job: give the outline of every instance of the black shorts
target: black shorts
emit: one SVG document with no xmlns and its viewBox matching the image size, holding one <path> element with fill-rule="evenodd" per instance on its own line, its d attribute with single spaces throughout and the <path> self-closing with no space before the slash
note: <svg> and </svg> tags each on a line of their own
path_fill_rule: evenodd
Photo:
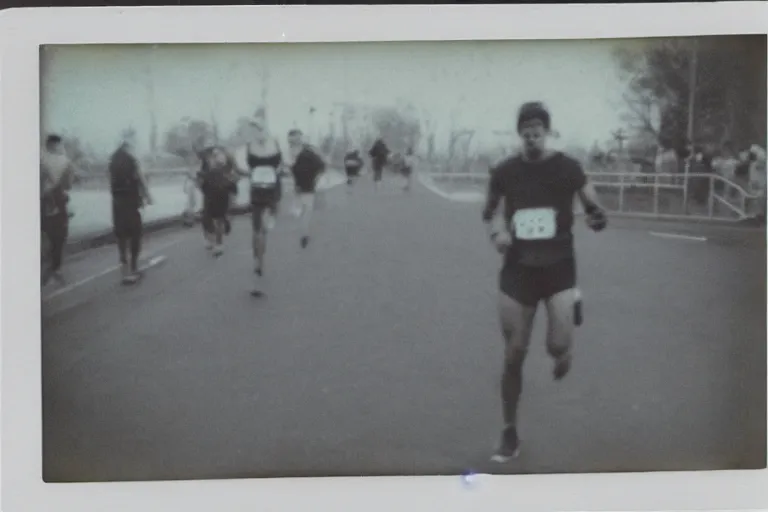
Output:
<svg viewBox="0 0 768 512">
<path fill-rule="evenodd" d="M 141 214 L 138 208 L 131 205 L 122 205 L 118 203 L 113 203 L 113 229 L 114 235 L 118 238 L 126 238 L 141 237 L 143 225 Z"/>
<path fill-rule="evenodd" d="M 261 231 L 263 227 L 263 215 L 265 211 L 269 210 L 273 216 L 277 214 L 277 203 L 261 203 L 251 203 L 251 214 L 253 230 L 256 231 Z"/>
<path fill-rule="evenodd" d="M 505 265 L 500 272 L 499 280 L 500 290 L 505 294 L 525 306 L 534 307 L 542 300 L 546 300 L 560 292 L 574 288 L 576 284 L 576 264 L 574 258 L 568 258 L 546 267 L 536 267 L 523 265 L 515 263 Z"/>
<path fill-rule="evenodd" d="M 359 176 L 360 172 L 360 168 L 358 167 L 346 167 L 345 170 L 347 177 L 355 177 Z"/>
</svg>

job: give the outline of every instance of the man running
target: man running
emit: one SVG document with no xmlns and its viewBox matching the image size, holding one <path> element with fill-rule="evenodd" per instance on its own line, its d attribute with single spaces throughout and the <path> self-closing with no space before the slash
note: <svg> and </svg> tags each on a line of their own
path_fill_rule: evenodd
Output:
<svg viewBox="0 0 768 512">
<path fill-rule="evenodd" d="M 389 157 L 390 151 L 386 144 L 380 136 L 376 141 L 368 153 L 372 160 L 373 177 L 376 189 L 377 187 L 378 189 L 382 180 L 383 171 Z"/>
<path fill-rule="evenodd" d="M 499 280 L 499 311 L 502 334 L 505 342 L 505 363 L 501 382 L 504 426 L 499 447 L 492 460 L 503 462 L 518 456 L 520 443 L 517 430 L 517 413 L 522 384 L 522 367 L 528 349 L 535 313 L 539 302 L 544 301 L 548 315 L 547 350 L 554 361 L 554 378 L 559 381 L 568 373 L 571 363 L 571 348 L 574 325 L 580 323 L 580 301 L 576 284 L 576 267 L 572 229 L 574 196 L 578 196 L 587 215 L 587 225 L 596 232 L 605 229 L 607 222 L 605 212 L 599 205 L 595 191 L 578 162 L 562 153 L 546 148 L 551 126 L 550 114 L 542 103 L 525 103 L 519 110 L 517 128 L 523 143 L 523 154 L 504 159 L 492 171 L 483 218 L 489 229 L 491 240 L 504 258 Z M 502 198 L 504 202 L 504 227 L 497 231 L 491 223 Z"/>
<path fill-rule="evenodd" d="M 301 210 L 300 216 L 302 220 L 302 234 L 300 242 L 303 249 L 309 245 L 311 220 L 315 204 L 315 195 L 318 179 L 325 170 L 325 163 L 315 150 L 303 141 L 303 133 L 297 129 L 291 129 L 288 134 L 288 140 L 292 153 L 296 155 L 291 168 L 294 179 L 295 189 L 299 202 Z"/>
<path fill-rule="evenodd" d="M 346 154 L 344 158 L 344 164 L 347 180 L 348 190 L 351 191 L 360 174 L 360 172 L 364 164 L 363 160 L 358 149 L 354 149 Z"/>
<path fill-rule="evenodd" d="M 111 182 L 113 225 L 114 233 L 117 240 L 122 276 L 122 283 L 127 285 L 136 283 L 141 278 L 138 267 L 143 233 L 143 225 L 140 210 L 144 205 L 151 205 L 152 201 L 147 184 L 138 162 L 133 154 L 133 147 L 130 141 L 124 141 L 111 157 L 108 168 Z"/>
<path fill-rule="evenodd" d="M 53 278 L 60 286 L 65 283 L 61 270 L 64 249 L 67 242 L 70 213 L 68 209 L 69 196 L 67 192 L 70 188 L 76 172 L 65 151 L 62 137 L 52 134 L 47 137 L 41 160 L 40 170 L 41 174 L 41 230 L 48 242 L 48 265 L 41 276 L 43 287 Z"/>
<path fill-rule="evenodd" d="M 237 181 L 240 177 L 235 170 L 234 161 L 226 152 L 224 148 L 217 146 L 207 148 L 200 154 L 203 161 L 201 169 L 197 177 L 197 183 L 203 196 L 203 207 L 202 224 L 208 248 L 212 251 L 213 256 L 218 257 L 223 254 L 223 236 L 229 232 L 229 224 L 227 216 L 230 206 L 231 197 L 237 190 Z"/>
</svg>

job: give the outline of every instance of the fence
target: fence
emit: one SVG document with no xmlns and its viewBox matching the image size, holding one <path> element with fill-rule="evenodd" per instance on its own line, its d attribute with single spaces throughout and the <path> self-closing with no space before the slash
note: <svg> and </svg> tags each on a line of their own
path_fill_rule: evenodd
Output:
<svg viewBox="0 0 768 512">
<path fill-rule="evenodd" d="M 595 186 L 605 207 L 612 212 L 632 216 L 656 218 L 737 221 L 765 214 L 765 195 L 751 195 L 741 186 L 719 175 L 694 173 L 674 174 L 627 172 L 587 172 L 589 179 Z M 428 172 L 430 178 L 438 185 L 443 184 L 456 188 L 484 188 L 489 178 L 488 173 L 456 173 Z"/>
</svg>

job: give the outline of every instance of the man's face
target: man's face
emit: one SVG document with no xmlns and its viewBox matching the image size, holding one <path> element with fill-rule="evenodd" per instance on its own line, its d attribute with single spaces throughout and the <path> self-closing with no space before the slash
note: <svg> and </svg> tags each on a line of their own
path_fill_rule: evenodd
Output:
<svg viewBox="0 0 768 512">
<path fill-rule="evenodd" d="M 221 149 L 217 148 L 213 150 L 210 163 L 215 167 L 221 167 L 225 165 L 227 160 L 225 153 Z"/>
<path fill-rule="evenodd" d="M 300 134 L 291 134 L 288 138 L 289 145 L 293 148 L 297 148 L 301 146 L 302 142 L 302 135 Z"/>
<path fill-rule="evenodd" d="M 58 143 L 54 143 L 50 145 L 48 149 L 50 153 L 59 155 L 64 154 L 64 147 L 63 143 L 59 142 Z"/>
<path fill-rule="evenodd" d="M 531 157 L 537 157 L 541 155 L 546 148 L 546 144 L 549 132 L 540 120 L 535 119 L 523 123 L 520 128 L 519 134 L 523 142 L 523 147 L 526 154 Z"/>
<path fill-rule="evenodd" d="M 248 126 L 250 126 L 250 134 L 253 140 L 261 141 L 266 138 L 266 132 L 264 126 L 258 123 L 252 123 Z"/>
</svg>

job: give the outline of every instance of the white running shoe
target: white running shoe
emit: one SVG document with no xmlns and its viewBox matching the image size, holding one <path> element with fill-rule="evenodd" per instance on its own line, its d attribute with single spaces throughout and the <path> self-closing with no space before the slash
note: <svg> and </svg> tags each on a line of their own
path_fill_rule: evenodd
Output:
<svg viewBox="0 0 768 512">
<path fill-rule="evenodd" d="M 224 250 L 222 246 L 219 245 L 214 248 L 212 253 L 214 257 L 219 257 L 223 254 Z"/>
</svg>

